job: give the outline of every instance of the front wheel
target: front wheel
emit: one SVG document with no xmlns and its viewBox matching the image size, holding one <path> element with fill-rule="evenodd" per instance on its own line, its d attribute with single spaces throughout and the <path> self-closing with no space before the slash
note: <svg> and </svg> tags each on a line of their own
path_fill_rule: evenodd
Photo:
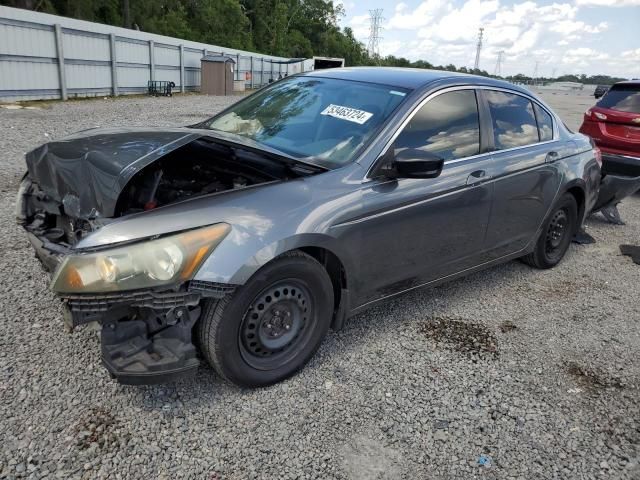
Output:
<svg viewBox="0 0 640 480">
<path fill-rule="evenodd" d="M 202 352 L 209 363 L 225 379 L 243 387 L 260 387 L 275 383 L 292 375 L 304 366 L 319 347 L 330 325 L 333 309 L 333 290 L 331 282 L 323 266 L 313 258 L 301 252 L 289 252 L 265 266 L 231 296 L 218 301 L 212 300 L 207 302 L 197 326 L 198 339 Z"/>
<path fill-rule="evenodd" d="M 566 254 L 573 236 L 576 232 L 578 227 L 578 210 L 577 203 L 574 196 L 566 192 L 555 205 L 549 217 L 544 224 L 540 235 L 537 241 L 533 252 L 523 257 L 522 260 L 526 263 L 534 267 L 541 269 L 546 269 L 551 268 L 558 264 Z"/>
</svg>

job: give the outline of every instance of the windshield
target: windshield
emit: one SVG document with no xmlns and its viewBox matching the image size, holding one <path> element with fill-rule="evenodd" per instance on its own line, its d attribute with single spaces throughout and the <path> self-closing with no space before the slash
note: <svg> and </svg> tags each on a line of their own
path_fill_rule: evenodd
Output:
<svg viewBox="0 0 640 480">
<path fill-rule="evenodd" d="M 632 113 L 640 113 L 640 85 L 618 85 L 611 88 L 597 104 L 599 107 Z"/>
<path fill-rule="evenodd" d="M 334 168 L 352 161 L 360 150 L 402 101 L 407 94 L 407 90 L 394 87 L 352 81 L 301 76 L 279 82 L 241 101 L 223 113 L 205 122 L 203 127 L 244 136 L 297 158 L 330 168 Z"/>
</svg>

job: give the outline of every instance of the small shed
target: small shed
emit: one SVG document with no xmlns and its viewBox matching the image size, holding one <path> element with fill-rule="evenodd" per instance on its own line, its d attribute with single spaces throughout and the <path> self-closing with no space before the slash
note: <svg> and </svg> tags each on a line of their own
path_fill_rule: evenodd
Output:
<svg viewBox="0 0 640 480">
<path fill-rule="evenodd" d="M 201 58 L 201 93 L 209 95 L 232 95 L 234 86 L 234 70 L 235 60 L 229 56 L 217 55 L 207 55 Z"/>
</svg>

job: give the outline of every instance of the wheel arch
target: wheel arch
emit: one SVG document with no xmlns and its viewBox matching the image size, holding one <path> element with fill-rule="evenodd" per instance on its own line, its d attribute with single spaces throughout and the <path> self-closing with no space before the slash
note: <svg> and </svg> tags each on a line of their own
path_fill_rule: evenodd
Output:
<svg viewBox="0 0 640 480">
<path fill-rule="evenodd" d="M 310 256 L 319 262 L 325 269 L 332 283 L 334 294 L 334 319 L 332 325 L 334 329 L 340 329 L 349 310 L 349 296 L 350 274 L 353 270 L 346 254 L 341 249 L 337 239 L 323 234 L 302 234 L 276 241 L 262 248 L 253 254 L 247 253 L 240 255 L 237 248 L 225 252 L 218 255 L 217 249 L 197 273 L 194 279 L 237 285 L 241 285 L 245 283 L 262 268 L 284 254 L 293 251 L 300 251 Z"/>
<path fill-rule="evenodd" d="M 563 190 L 562 194 L 567 193 L 571 194 L 575 198 L 578 208 L 578 229 L 582 227 L 583 222 L 585 218 L 586 198 L 586 188 L 584 182 L 580 179 L 575 179 L 566 185 Z"/>
</svg>

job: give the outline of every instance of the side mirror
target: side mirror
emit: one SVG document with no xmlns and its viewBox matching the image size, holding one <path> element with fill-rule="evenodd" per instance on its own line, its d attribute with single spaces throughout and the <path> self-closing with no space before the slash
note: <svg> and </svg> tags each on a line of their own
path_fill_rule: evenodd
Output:
<svg viewBox="0 0 640 480">
<path fill-rule="evenodd" d="M 396 178 L 436 178 L 441 174 L 445 160 L 436 155 L 427 151 L 418 149 L 405 149 L 394 154 L 393 160 L 391 166 Z"/>
</svg>

